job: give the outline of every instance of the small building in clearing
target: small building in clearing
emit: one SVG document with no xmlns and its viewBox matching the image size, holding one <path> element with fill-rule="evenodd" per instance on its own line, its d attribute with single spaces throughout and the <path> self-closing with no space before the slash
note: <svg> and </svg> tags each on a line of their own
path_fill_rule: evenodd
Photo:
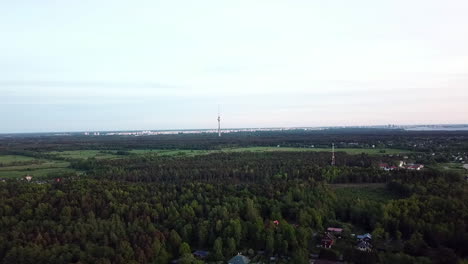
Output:
<svg viewBox="0 0 468 264">
<path fill-rule="evenodd" d="M 239 253 L 239 254 L 235 256 L 228 261 L 228 264 L 246 264 L 250 263 L 250 259 L 248 257 L 244 256 Z"/>
<path fill-rule="evenodd" d="M 342 228 L 329 227 L 328 226 L 327 231 L 335 234 L 341 234 L 343 230 Z"/>
<path fill-rule="evenodd" d="M 356 248 L 357 249 L 361 251 L 369 252 L 372 251 L 372 245 L 370 243 L 363 240 L 359 242 Z"/>
<path fill-rule="evenodd" d="M 361 240 L 368 241 L 372 240 L 372 235 L 368 233 L 362 235 L 358 235 L 356 236 L 358 240 Z"/>
<path fill-rule="evenodd" d="M 327 232 L 323 237 L 321 241 L 322 243 L 322 247 L 325 248 L 331 248 L 334 244 L 336 239 L 335 238 L 332 234 Z"/>
</svg>

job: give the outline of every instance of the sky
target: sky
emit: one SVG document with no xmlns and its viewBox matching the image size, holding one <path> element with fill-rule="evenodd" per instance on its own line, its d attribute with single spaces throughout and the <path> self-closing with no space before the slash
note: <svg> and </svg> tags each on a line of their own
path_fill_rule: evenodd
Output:
<svg viewBox="0 0 468 264">
<path fill-rule="evenodd" d="M 285 0 L 167 1 L 143 0 L 135 1 L 103 0 L 57 1 L 47 0 L 0 0 L 0 133 L 25 132 L 217 128 L 217 106 L 221 104 L 222 126 L 231 128 L 254 127 L 339 126 L 401 124 L 435 124 L 468 123 L 468 0 L 404 0 L 382 1 L 368 0 L 342 1 Z"/>
</svg>

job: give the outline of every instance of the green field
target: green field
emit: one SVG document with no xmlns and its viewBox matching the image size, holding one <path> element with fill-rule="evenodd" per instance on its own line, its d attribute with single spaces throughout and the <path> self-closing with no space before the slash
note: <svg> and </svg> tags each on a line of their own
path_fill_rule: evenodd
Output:
<svg viewBox="0 0 468 264">
<path fill-rule="evenodd" d="M 68 173 L 72 173 L 77 172 L 73 169 L 69 168 L 46 168 L 42 169 L 20 170 L 10 170 L 12 171 L 4 170 L 0 171 L 0 178 L 18 178 L 23 177 L 27 175 L 30 175 L 36 178 L 40 178 L 52 175 L 59 175 Z"/>
<path fill-rule="evenodd" d="M 329 152 L 332 150 L 328 148 L 309 148 L 287 147 L 242 147 L 238 148 L 227 148 L 220 150 L 194 150 L 172 149 L 140 149 L 128 150 L 127 152 L 131 154 L 140 155 L 153 154 L 161 156 L 191 156 L 215 153 L 220 152 L 289 152 L 306 152 L 310 151 L 315 152 Z M 125 155 L 117 155 L 117 150 L 106 151 L 94 150 L 72 150 L 70 151 L 58 151 L 48 152 L 47 154 L 55 155 L 67 159 L 86 159 L 90 158 L 103 159 L 125 158 Z M 407 153 L 410 151 L 395 149 L 370 149 L 348 148 L 341 149 L 336 149 L 337 152 L 345 152 L 349 154 L 359 154 L 363 153 L 370 154 L 394 154 Z"/>
<path fill-rule="evenodd" d="M 103 152 L 105 151 L 95 150 L 72 150 L 70 151 L 56 151 L 48 152 L 47 154 L 55 155 L 61 157 L 61 158 L 74 159 L 85 159 L 89 158 L 104 159 L 110 159 L 115 158 L 120 156 L 113 154 Z"/>
<path fill-rule="evenodd" d="M 30 175 L 36 177 L 43 177 L 53 173 L 55 174 L 64 173 L 74 172 L 74 170 L 69 168 L 70 163 L 64 161 L 44 160 L 40 160 L 40 163 L 34 164 L 23 165 L 11 166 L 0 167 L 0 178 L 14 178 L 21 177 L 26 175 Z"/>
<path fill-rule="evenodd" d="M 11 166 L 0 167 L 0 171 L 10 171 L 21 170 L 19 171 L 28 170 L 46 169 L 49 168 L 65 168 L 69 166 L 71 164 L 68 162 L 61 161 L 41 160 L 41 163 L 35 164 Z"/>
<path fill-rule="evenodd" d="M 172 150 L 150 149 L 146 149 L 132 150 L 128 152 L 138 154 L 145 154 L 152 153 L 165 156 L 182 155 L 186 155 L 191 156 L 195 155 L 208 154 L 220 152 L 287 152 L 331 152 L 331 149 L 327 148 L 310 148 L 288 147 L 238 147 L 234 148 L 225 148 L 221 150 Z M 334 149 L 338 152 L 345 152 L 349 154 L 359 154 L 363 153 L 372 154 L 394 154 L 407 153 L 411 152 L 407 150 L 393 149 L 374 149 L 352 148 L 343 148 L 341 149 Z"/>
<path fill-rule="evenodd" d="M 463 166 L 463 164 L 459 163 L 437 163 L 439 164 L 432 165 L 428 165 L 427 167 L 435 169 L 451 171 L 453 172 L 466 173 L 467 171 Z"/>
<path fill-rule="evenodd" d="M 70 164 L 68 161 L 58 160 L 53 160 L 54 156 L 58 158 L 70 160 L 81 160 L 90 158 L 103 159 L 113 159 L 124 158 L 135 155 L 149 155 L 183 157 L 188 157 L 197 155 L 201 155 L 224 152 L 224 153 L 243 152 L 303 152 L 307 151 L 320 152 L 330 152 L 330 149 L 320 148 L 305 148 L 283 147 L 247 147 L 243 148 L 227 148 L 220 150 L 192 150 L 170 149 L 137 149 L 126 151 L 127 155 L 119 155 L 117 150 L 104 151 L 98 150 L 80 150 L 58 151 L 47 152 L 52 158 L 47 160 L 44 159 L 38 160 L 31 157 L 16 155 L 6 155 L 0 156 L 0 161 L 3 165 L 0 169 L 0 178 L 8 178 L 21 177 L 28 174 L 33 176 L 42 177 L 52 173 L 64 173 L 73 172 L 74 170 L 69 168 Z M 372 154 L 395 154 L 409 152 L 404 150 L 392 149 L 383 149 L 386 151 L 383 153 L 381 149 L 362 149 L 344 148 L 335 150 L 338 152 L 343 151 L 349 154 L 358 154 L 363 153 Z M 31 162 L 31 164 L 12 164 L 15 162 Z"/>
<path fill-rule="evenodd" d="M 235 148 L 223 149 L 223 151 L 228 152 L 240 152 L 244 151 L 259 152 L 269 152 L 282 151 L 303 152 L 307 151 L 320 152 L 331 152 L 331 148 L 315 148 L 281 147 L 246 147 L 244 148 Z M 376 149 L 354 148 L 336 148 L 335 151 L 338 152 L 345 152 L 349 154 L 359 154 L 363 153 L 370 154 L 393 154 L 408 153 L 411 151 L 405 150 L 384 148 L 386 149 Z"/>
<path fill-rule="evenodd" d="M 156 154 L 162 156 L 192 156 L 204 154 L 208 154 L 216 151 L 210 150 L 180 150 L 176 149 L 172 150 L 150 149 L 139 149 L 137 150 L 130 150 L 129 152 L 133 154 L 141 155 L 148 154 Z"/>
<path fill-rule="evenodd" d="M 52 174 L 56 174 L 73 172 L 76 171 L 70 168 L 69 169 L 70 163 L 66 161 L 55 160 L 37 159 L 30 157 L 18 155 L 0 155 L 0 162 L 2 165 L 0 168 L 0 178 L 15 178 L 22 177 L 28 175 L 35 177 L 43 177 Z M 14 162 L 23 162 L 19 164 Z"/>
<path fill-rule="evenodd" d="M 58 151 L 48 152 L 47 154 L 55 155 L 61 158 L 72 159 L 86 159 L 90 158 L 103 159 L 111 159 L 124 158 L 130 155 L 118 155 L 116 150 L 103 151 L 97 150 L 73 150 L 71 151 Z M 193 156 L 195 155 L 212 153 L 214 151 L 202 150 L 184 150 L 172 149 L 168 150 L 156 149 L 137 149 L 125 151 L 133 155 L 139 155 L 154 154 L 162 156 Z"/>
<path fill-rule="evenodd" d="M 372 184 L 366 183 L 368 184 L 330 184 L 329 186 L 334 190 L 337 195 L 338 199 L 358 199 L 369 200 L 379 202 L 385 202 L 392 199 L 397 199 L 402 198 L 386 189 L 385 184 Z"/>
<path fill-rule="evenodd" d="M 0 155 L 0 163 L 5 164 L 7 164 L 15 162 L 18 162 L 31 161 L 35 159 L 32 157 L 16 155 Z"/>
</svg>

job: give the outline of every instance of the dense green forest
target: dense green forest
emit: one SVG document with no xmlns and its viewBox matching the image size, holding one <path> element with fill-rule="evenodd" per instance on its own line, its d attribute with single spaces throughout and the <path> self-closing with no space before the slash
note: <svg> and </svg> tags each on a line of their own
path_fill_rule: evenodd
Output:
<svg viewBox="0 0 468 264">
<path fill-rule="evenodd" d="M 69 159 L 70 167 L 80 173 L 56 174 L 33 181 L 10 179 L 0 183 L 0 263 L 169 263 L 175 259 L 180 263 L 197 263 L 225 261 L 240 252 L 258 262 L 268 263 L 271 256 L 277 257 L 276 263 L 309 263 L 312 254 L 324 259 L 354 263 L 459 263 L 468 257 L 468 185 L 464 174 L 457 171 L 428 168 L 418 171 L 403 170 L 385 171 L 377 166 L 382 162 L 394 164 L 403 159 L 402 155 L 379 155 L 336 153 L 336 166 L 330 166 L 330 152 L 242 152 L 165 156 L 155 154 L 131 155 L 127 151 L 134 148 L 210 149 L 230 146 L 275 145 L 325 144 L 332 138 L 344 145 L 354 142 L 371 145 L 380 144 L 419 151 L 404 158 L 415 160 L 437 156 L 451 159 L 446 153 L 466 152 L 467 133 L 445 135 L 417 133 L 407 136 L 401 131 L 380 133 L 375 131 L 359 133 L 353 131 L 344 133 L 331 132 L 318 141 L 318 135 L 308 133 L 232 135 L 211 140 L 208 135 L 195 136 L 179 135 L 159 137 L 86 139 L 82 137 L 61 138 L 47 137 L 29 137 L 0 140 L 3 153 L 28 157 L 52 158 L 47 152 L 58 148 L 64 150 L 87 149 L 119 149 L 123 152 L 114 159 Z M 318 247 L 324 233 L 329 226 L 344 228 L 336 245 L 329 249 Z M 373 250 L 364 252 L 357 250 L 354 235 L 365 232 L 372 234 Z M 205 260 L 198 259 L 191 253 L 197 249 L 211 252 Z M 414 146 L 422 143 L 429 151 Z"/>
</svg>

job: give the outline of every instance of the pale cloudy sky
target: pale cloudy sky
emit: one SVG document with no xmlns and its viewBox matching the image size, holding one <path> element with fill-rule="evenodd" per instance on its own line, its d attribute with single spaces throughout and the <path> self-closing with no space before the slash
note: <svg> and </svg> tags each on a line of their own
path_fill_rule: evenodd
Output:
<svg viewBox="0 0 468 264">
<path fill-rule="evenodd" d="M 149 1 L 84 0 L 76 1 L 0 0 L 0 132 L 68 131 L 100 130 L 206 128 L 216 127 L 217 104 L 222 104 L 223 127 L 313 126 L 433 123 L 468 123 L 468 0 L 401 0 L 387 1 L 361 0 L 351 1 L 275 0 Z"/>
</svg>

